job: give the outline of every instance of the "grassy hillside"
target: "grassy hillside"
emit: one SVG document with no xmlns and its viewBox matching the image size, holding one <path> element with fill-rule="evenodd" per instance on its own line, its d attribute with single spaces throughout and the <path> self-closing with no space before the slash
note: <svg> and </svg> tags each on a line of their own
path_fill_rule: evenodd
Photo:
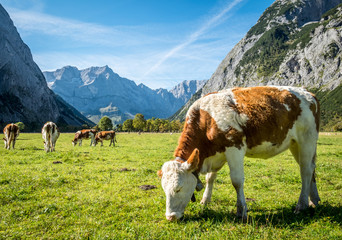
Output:
<svg viewBox="0 0 342 240">
<path fill-rule="evenodd" d="M 312 90 L 316 95 L 320 102 L 321 108 L 321 120 L 322 130 L 329 131 L 342 131 L 342 84 L 339 86 L 331 91 Z"/>
<path fill-rule="evenodd" d="M 196 194 L 197 202 L 188 204 L 183 221 L 171 223 L 165 220 L 165 196 L 156 173 L 164 162 L 171 159 L 180 134 L 120 134 L 116 137 L 118 141 L 116 148 L 108 147 L 108 142 L 102 147 L 89 147 L 89 141 L 85 141 L 82 147 L 72 147 L 71 142 L 73 134 L 61 134 L 56 146 L 56 152 L 46 154 L 43 150 L 41 134 L 21 134 L 17 142 L 17 149 L 8 151 L 0 147 L 0 239 L 338 239 L 342 238 L 342 201 L 341 197 L 342 179 L 342 135 L 321 135 L 318 143 L 317 184 L 322 201 L 320 206 L 298 215 L 293 213 L 300 191 L 300 178 L 298 166 L 288 151 L 268 160 L 245 159 L 245 192 L 249 209 L 249 219 L 245 224 L 235 217 L 236 194 L 229 177 L 229 169 L 227 165 L 219 172 L 214 186 L 212 202 L 207 208 L 199 203 L 203 191 Z M 154 185 L 158 188 L 145 191 L 140 189 L 140 185 Z"/>
</svg>

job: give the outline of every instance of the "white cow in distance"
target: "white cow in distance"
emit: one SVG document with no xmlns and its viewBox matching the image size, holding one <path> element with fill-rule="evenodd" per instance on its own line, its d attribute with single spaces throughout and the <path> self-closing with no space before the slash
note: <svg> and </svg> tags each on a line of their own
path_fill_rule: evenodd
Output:
<svg viewBox="0 0 342 240">
<path fill-rule="evenodd" d="M 218 171 L 228 162 L 230 170 L 230 177 L 237 194 L 237 217 L 247 218 L 247 207 L 243 189 L 244 181 L 244 156 L 259 158 L 269 158 L 289 149 L 300 167 L 302 186 L 298 202 L 295 210 L 296 214 L 310 205 L 315 206 L 320 200 L 317 189 L 315 177 L 316 148 L 318 136 L 320 112 L 318 102 L 314 95 L 301 88 L 289 87 L 252 87 L 248 88 L 235 88 L 209 94 L 196 101 L 190 108 L 187 113 L 185 125 L 174 154 L 175 160 L 165 162 L 158 174 L 161 178 L 161 183 L 166 196 L 166 218 L 171 221 L 182 218 L 185 209 L 193 194 L 198 183 L 197 174 L 206 174 L 206 185 L 201 203 L 206 204 L 211 201 L 213 185 Z"/>
<path fill-rule="evenodd" d="M 51 152 L 55 151 L 55 145 L 58 138 L 60 134 L 59 130 L 56 124 L 52 122 L 48 122 L 46 123 L 45 123 L 42 129 L 42 137 L 44 141 L 44 147 L 46 152 Z"/>
</svg>

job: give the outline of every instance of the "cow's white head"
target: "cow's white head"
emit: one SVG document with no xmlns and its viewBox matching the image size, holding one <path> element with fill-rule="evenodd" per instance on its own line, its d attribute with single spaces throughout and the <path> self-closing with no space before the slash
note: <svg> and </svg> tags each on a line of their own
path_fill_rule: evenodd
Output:
<svg viewBox="0 0 342 240">
<path fill-rule="evenodd" d="M 192 153 L 188 160 L 182 163 L 178 161 L 171 161 L 165 162 L 162 168 L 158 173 L 161 178 L 162 187 L 166 195 L 166 216 L 167 220 L 171 221 L 175 220 L 180 219 L 183 215 L 185 208 L 189 202 L 195 190 L 197 182 L 196 178 L 192 172 L 196 170 L 198 166 L 199 160 L 199 150 L 195 149 Z"/>
</svg>

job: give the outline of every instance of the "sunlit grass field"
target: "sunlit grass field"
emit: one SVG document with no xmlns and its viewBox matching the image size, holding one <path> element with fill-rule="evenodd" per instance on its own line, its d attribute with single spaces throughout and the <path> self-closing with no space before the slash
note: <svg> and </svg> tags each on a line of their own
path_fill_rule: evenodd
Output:
<svg viewBox="0 0 342 240">
<path fill-rule="evenodd" d="M 56 152 L 50 153 L 44 152 L 41 134 L 21 133 L 17 141 L 15 150 L 0 149 L 0 239 L 296 239 L 342 239 L 342 135 L 321 135 L 318 143 L 317 182 L 319 193 L 322 200 L 321 205 L 298 215 L 293 213 L 301 188 L 299 168 L 289 151 L 267 160 L 245 158 L 245 193 L 249 210 L 249 217 L 247 223 L 243 223 L 235 217 L 236 194 L 229 177 L 229 169 L 227 165 L 218 173 L 213 192 L 212 203 L 205 207 L 199 204 L 203 191 L 196 193 L 197 202 L 189 204 L 186 209 L 184 220 L 176 222 L 168 222 L 165 218 L 165 196 L 156 173 L 165 161 L 172 159 L 174 150 L 177 144 L 179 134 L 154 134 L 118 133 L 116 147 L 109 147 L 109 142 L 104 142 L 104 146 L 89 147 L 90 140 L 83 141 L 83 146 L 73 147 L 71 143 L 74 134 L 62 133 L 56 144 Z M 140 185 L 154 185 L 158 188 L 148 190 L 139 189 Z"/>
</svg>

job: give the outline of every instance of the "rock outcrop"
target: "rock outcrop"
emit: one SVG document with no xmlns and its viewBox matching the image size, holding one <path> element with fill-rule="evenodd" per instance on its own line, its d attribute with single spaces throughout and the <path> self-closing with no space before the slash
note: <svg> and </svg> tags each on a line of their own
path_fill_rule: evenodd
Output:
<svg viewBox="0 0 342 240">
<path fill-rule="evenodd" d="M 270 85 L 281 85 L 302 86 L 315 91 L 332 91 L 341 85 L 342 69 L 341 63 L 342 53 L 342 0 L 277 0 L 264 12 L 256 24 L 250 29 L 246 35 L 227 55 L 202 89 L 201 94 L 197 94 L 181 109 L 171 119 L 184 119 L 185 114 L 191 103 L 203 95 L 226 88 Z"/>
<path fill-rule="evenodd" d="M 33 60 L 29 47 L 23 42 L 6 10 L 0 4 L 0 98 L 0 126 L 10 122 L 23 122 L 27 128 L 32 130 L 39 129 L 47 121 L 53 121 L 61 125 L 70 125 L 79 126 L 86 123 L 91 124 L 88 120 L 73 108 L 55 95 L 47 86 L 44 76 L 39 68 Z"/>
</svg>

